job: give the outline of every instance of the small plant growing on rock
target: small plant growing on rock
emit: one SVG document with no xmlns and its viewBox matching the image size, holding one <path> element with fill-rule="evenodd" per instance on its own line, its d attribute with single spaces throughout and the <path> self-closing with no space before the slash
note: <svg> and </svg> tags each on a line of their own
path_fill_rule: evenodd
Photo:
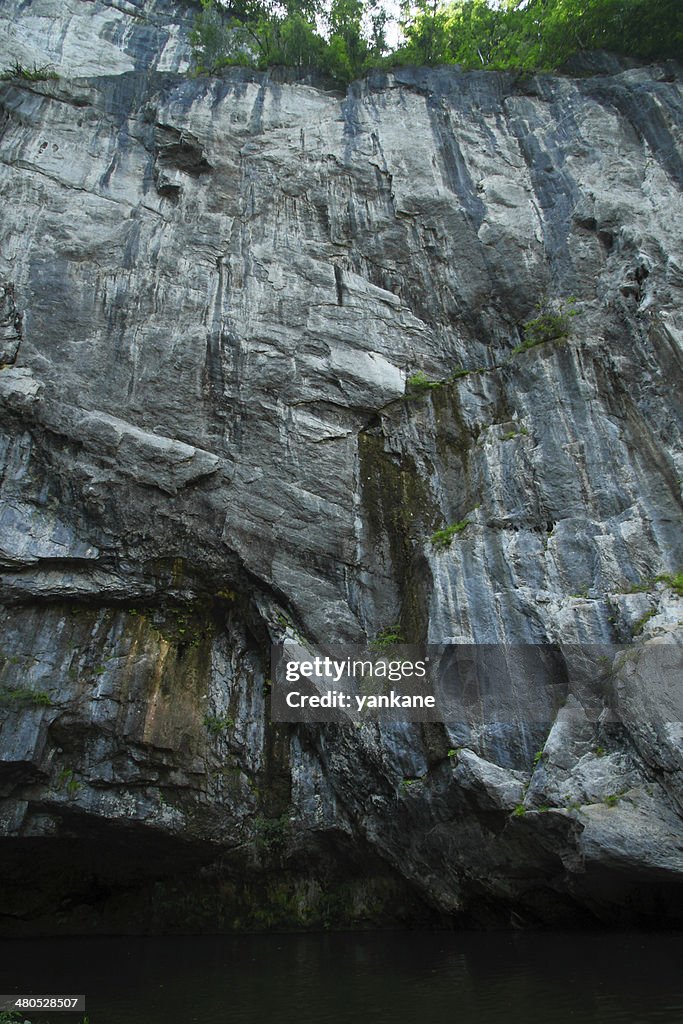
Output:
<svg viewBox="0 0 683 1024">
<path fill-rule="evenodd" d="M 34 63 L 32 68 L 26 67 L 16 60 L 11 66 L 0 73 L 0 80 L 20 80 L 32 82 L 50 80 L 57 80 L 59 76 L 54 69 L 52 65 L 48 64 L 39 66 Z"/>
<path fill-rule="evenodd" d="M 226 715 L 220 716 L 207 714 L 204 718 L 204 725 L 211 735 L 217 736 L 229 729 L 234 729 L 235 725 L 235 719 Z"/>
<path fill-rule="evenodd" d="M 277 818 L 257 817 L 254 822 L 255 830 L 255 839 L 257 846 L 266 851 L 273 853 L 279 852 L 284 848 L 291 833 L 291 825 L 286 813 Z"/>
<path fill-rule="evenodd" d="M 537 304 L 538 316 L 525 322 L 522 327 L 523 339 L 512 351 L 513 356 L 536 346 L 549 342 L 561 342 L 569 338 L 571 318 L 577 315 L 577 311 L 571 308 L 575 302 L 575 298 L 570 298 L 566 302 L 560 301 L 555 309 L 546 301 Z"/>
<path fill-rule="evenodd" d="M 629 594 L 640 593 L 646 593 L 654 589 L 655 583 L 662 583 L 667 587 L 673 590 L 678 597 L 683 597 L 683 572 L 679 572 L 675 574 L 664 573 L 656 576 L 640 580 L 639 582 L 629 582 L 620 592 Z"/>
<path fill-rule="evenodd" d="M 423 371 L 418 371 L 407 379 L 407 388 L 406 393 L 409 395 L 415 395 L 422 394 L 442 386 L 440 381 L 430 380 Z"/>
<path fill-rule="evenodd" d="M 56 785 L 58 789 L 64 789 L 70 798 L 74 797 L 82 787 L 80 782 L 75 778 L 73 770 L 69 768 L 63 768 L 60 772 L 57 778 Z"/>
<path fill-rule="evenodd" d="M 486 366 L 481 366 L 468 369 L 461 366 L 453 371 L 447 379 L 445 383 L 451 383 L 470 375 L 475 375 L 484 374 L 490 372 L 490 368 Z"/>
<path fill-rule="evenodd" d="M 507 433 L 502 436 L 501 441 L 508 441 L 517 437 L 524 436 L 528 436 L 528 431 L 526 427 L 522 426 L 517 430 L 514 430 Z"/>
<path fill-rule="evenodd" d="M 641 593 L 645 593 L 652 589 L 653 580 L 649 579 L 634 583 L 629 582 L 627 585 L 625 585 L 622 592 L 628 594 Z"/>
<path fill-rule="evenodd" d="M 405 643 L 406 641 L 399 624 L 395 624 L 378 631 L 369 646 L 374 650 L 381 652 L 388 650 L 396 644 Z"/>
<path fill-rule="evenodd" d="M 676 593 L 678 597 L 683 597 L 683 571 L 676 574 L 661 574 L 656 577 L 656 582 L 662 582 Z"/>
<path fill-rule="evenodd" d="M 23 707 L 48 707 L 52 706 L 52 701 L 48 693 L 41 691 L 34 691 L 24 687 L 8 688 L 0 689 L 0 704 L 14 704 Z"/>
<path fill-rule="evenodd" d="M 436 531 L 431 535 L 430 540 L 433 547 L 437 549 L 444 549 L 450 545 L 454 537 L 463 532 L 469 524 L 469 520 L 464 520 L 451 524 L 442 529 Z"/>
<path fill-rule="evenodd" d="M 639 635 L 643 630 L 648 621 L 655 616 L 657 610 L 651 609 L 643 615 L 634 623 L 632 632 L 634 637 L 635 636 Z"/>
</svg>

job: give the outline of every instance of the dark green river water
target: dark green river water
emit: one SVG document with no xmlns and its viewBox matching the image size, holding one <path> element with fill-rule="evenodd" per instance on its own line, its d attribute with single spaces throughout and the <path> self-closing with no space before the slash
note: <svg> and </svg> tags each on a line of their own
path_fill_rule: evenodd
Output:
<svg viewBox="0 0 683 1024">
<path fill-rule="evenodd" d="M 494 1024 L 587 1024 L 659 1024 L 683 1024 L 683 938 L 678 934 L 624 933 L 490 933 L 377 932 L 367 933 L 225 937 L 112 938 L 0 941 L 0 993 L 85 993 L 88 1024 L 386 1024 Z M 81 1016 L 59 1012 L 39 1019 L 55 1024 L 81 1021 Z"/>
</svg>

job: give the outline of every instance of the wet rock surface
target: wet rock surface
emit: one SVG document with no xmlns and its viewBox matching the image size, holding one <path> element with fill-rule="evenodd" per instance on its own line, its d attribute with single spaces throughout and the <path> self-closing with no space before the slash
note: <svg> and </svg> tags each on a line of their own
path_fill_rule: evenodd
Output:
<svg viewBox="0 0 683 1024">
<path fill-rule="evenodd" d="M 404 68 L 353 84 L 345 95 L 239 68 L 215 79 L 186 77 L 188 7 L 135 3 L 6 4 L 7 58 L 56 65 L 59 80 L 0 82 L 0 490 L 0 739 L 2 928 L 7 931 L 346 925 L 408 920 L 504 925 L 680 922 L 683 863 L 680 700 L 681 550 L 681 224 L 680 83 L 672 69 L 614 66 L 577 79 Z M 397 624 L 407 642 L 502 644 L 632 644 L 636 658 L 611 664 L 613 713 L 586 719 L 568 705 L 550 723 L 519 721 L 478 730 L 436 724 L 278 725 L 269 716 L 270 645 L 289 636 L 315 644 L 364 641 Z M 667 644 L 672 665 L 659 680 L 638 669 L 638 652 Z M 525 347 L 542 305 L 568 325 Z"/>
</svg>

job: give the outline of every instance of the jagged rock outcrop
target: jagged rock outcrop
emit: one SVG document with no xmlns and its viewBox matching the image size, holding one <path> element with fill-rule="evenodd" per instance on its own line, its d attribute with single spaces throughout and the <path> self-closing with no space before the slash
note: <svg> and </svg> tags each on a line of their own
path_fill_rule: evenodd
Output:
<svg viewBox="0 0 683 1024">
<path fill-rule="evenodd" d="M 186 77 L 191 8 L 164 3 L 15 2 L 0 13 L 5 63 L 54 64 L 60 79 L 0 83 L 1 622 L 0 737 L 2 928 L 235 927 L 427 919 L 504 924 L 680 921 L 683 866 L 680 702 L 681 428 L 681 98 L 677 68 L 606 65 L 611 73 L 572 78 L 402 68 L 352 85 L 346 95 L 238 68 L 216 79 Z M 269 720 L 270 644 L 290 635 L 314 644 L 361 643 L 394 624 L 413 643 L 632 645 L 635 657 L 614 656 L 612 717 L 589 720 L 569 703 L 552 722 L 522 720 L 469 730 L 446 724 L 285 725 Z M 524 327 L 544 301 L 574 312 L 568 330 L 526 349 Z M 430 540 L 449 524 L 461 524 L 447 544 Z M 655 646 L 666 650 L 639 670 L 638 659 Z"/>
</svg>

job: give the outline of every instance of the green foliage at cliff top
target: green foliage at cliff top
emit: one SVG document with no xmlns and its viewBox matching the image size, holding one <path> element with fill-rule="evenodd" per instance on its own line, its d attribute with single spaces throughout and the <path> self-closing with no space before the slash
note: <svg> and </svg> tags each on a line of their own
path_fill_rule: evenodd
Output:
<svg viewBox="0 0 683 1024">
<path fill-rule="evenodd" d="M 389 16 L 381 0 L 202 0 L 192 36 L 196 72 L 215 73 L 232 64 L 263 68 L 277 65 L 322 73 L 345 83 L 373 68 L 403 64 L 423 65 L 458 64 L 468 68 L 529 71 L 559 69 L 574 53 L 601 49 L 648 60 L 680 58 L 683 53 L 683 4 L 678 0 L 503 0 L 497 9 L 484 0 L 457 0 L 446 4 L 437 0 L 401 0 L 400 41 L 393 49 L 387 43 Z"/>
<path fill-rule="evenodd" d="M 604 50 L 645 59 L 679 58 L 683 52 L 683 6 L 679 0 L 530 0 L 510 0 L 494 10 L 485 0 L 468 0 L 447 4 L 420 0 L 405 23 L 406 42 L 396 53 L 397 58 L 419 64 L 459 63 L 469 68 L 516 69 L 531 71 L 559 69 L 573 54 L 581 51 Z"/>
</svg>

